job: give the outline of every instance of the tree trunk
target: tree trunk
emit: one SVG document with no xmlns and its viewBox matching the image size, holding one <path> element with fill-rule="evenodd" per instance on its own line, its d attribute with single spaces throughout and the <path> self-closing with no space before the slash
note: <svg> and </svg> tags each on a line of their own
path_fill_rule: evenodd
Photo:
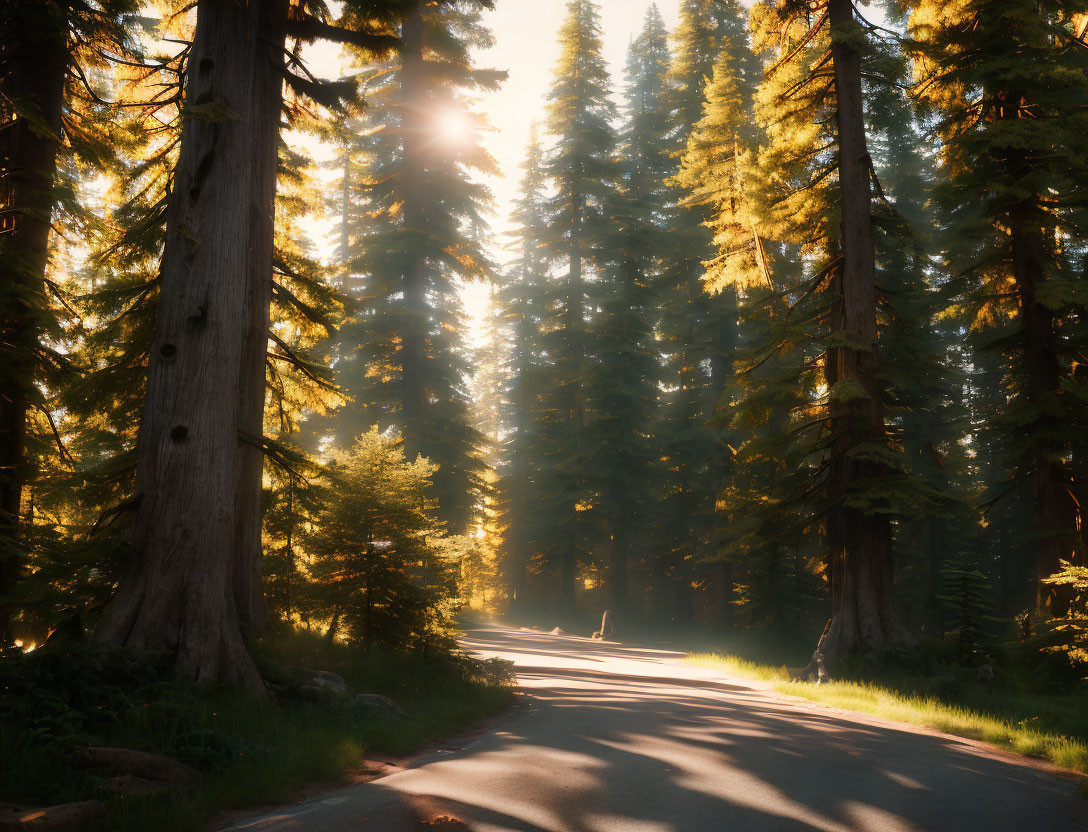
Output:
<svg viewBox="0 0 1088 832">
<path fill-rule="evenodd" d="M 944 543 L 948 535 L 948 524 L 944 518 L 934 517 L 927 520 L 929 567 L 929 623 L 933 634 L 939 638 L 944 638 L 944 612 L 940 596 L 944 593 L 941 572 L 944 562 Z"/>
<path fill-rule="evenodd" d="M 254 453 L 252 432 L 263 391 L 275 184 L 275 136 L 279 117 L 268 79 L 268 60 L 282 41 L 287 0 L 251 0 L 246 4 L 201 1 L 197 8 L 197 22 L 186 78 L 187 105 L 193 113 L 184 125 L 168 215 L 156 336 L 150 360 L 147 399 L 139 440 L 136 492 L 139 503 L 133 520 L 130 563 L 95 635 L 100 642 L 172 654 L 179 672 L 199 682 L 242 684 L 256 691 L 265 690 L 241 632 L 239 597 L 250 584 L 253 552 L 246 547 L 252 532 Z"/>
<path fill-rule="evenodd" d="M 866 143 L 859 52 L 847 37 L 858 34 L 850 0 L 829 0 L 829 19 L 833 31 L 832 52 L 837 103 L 842 260 L 839 284 L 841 298 L 833 325 L 834 330 L 851 334 L 866 346 L 860 349 L 841 347 L 832 351 L 835 365 L 828 385 L 856 378 L 866 395 L 831 404 L 834 461 L 831 470 L 832 504 L 827 517 L 832 605 L 832 619 L 817 649 L 831 666 L 846 652 L 879 653 L 916 643 L 901 623 L 894 591 L 890 550 L 891 530 L 888 518 L 847 507 L 844 502 L 855 482 L 880 476 L 885 471 L 873 462 L 851 459 L 851 450 L 864 443 L 887 443 L 881 391 L 876 375 L 879 365 L 877 346 L 875 263 L 871 213 L 870 163 Z"/>
<path fill-rule="evenodd" d="M 70 59 L 67 44 L 67 21 L 60 9 L 42 10 L 38 0 L 17 0 L 8 13 L 17 24 L 11 34 L 11 45 L 18 45 L 0 64 L 0 182 L 0 308 L 0 647 L 9 645 L 13 639 L 11 594 L 21 574 L 20 513 L 24 486 L 29 476 L 26 447 L 27 414 L 38 396 L 36 388 L 39 344 L 45 328 L 48 311 L 45 282 L 58 153 L 62 131 L 61 115 L 66 74 Z"/>
<path fill-rule="evenodd" d="M 581 461 L 584 424 L 584 395 L 582 380 L 586 359 L 582 241 L 583 229 L 584 199 L 576 192 L 571 196 L 572 224 L 569 251 L 566 306 L 564 326 L 566 342 L 574 344 L 572 373 L 570 378 L 563 379 L 564 389 L 563 405 L 567 413 L 559 415 L 567 421 L 566 437 L 573 447 L 562 449 L 572 458 Z M 561 555 L 560 572 L 559 601 L 561 608 L 569 612 L 575 608 L 575 571 L 579 556 L 578 511 L 572 502 L 569 507 L 568 541 Z M 581 472 L 579 462 L 565 467 L 580 478 Z M 581 482 L 567 485 L 571 493 L 582 493 Z"/>
<path fill-rule="evenodd" d="M 714 563 L 712 576 L 714 595 L 714 628 L 720 632 L 731 632 L 734 627 L 734 589 L 733 564 L 723 559 Z"/>
<path fill-rule="evenodd" d="M 265 630 L 267 611 L 262 586 L 262 536 L 264 453 L 262 445 L 266 399 L 266 373 L 273 281 L 276 178 L 282 102 L 285 32 L 288 0 L 264 0 L 260 3 L 259 34 L 255 48 L 253 133 L 249 152 L 254 156 L 253 207 L 257 213 L 250 225 L 249 262 L 246 277 L 249 316 L 244 334 L 241 394 L 241 467 L 238 480 L 234 582 L 235 601 L 244 633 L 260 634 Z"/>
<path fill-rule="evenodd" d="M 1072 491 L 1073 484 L 1063 457 L 1066 448 L 1051 441 L 1036 451 L 1032 475 L 1034 515 L 1034 539 L 1037 607 L 1048 615 L 1060 616 L 1065 614 L 1069 601 L 1068 594 L 1041 582 L 1061 569 L 1061 560 L 1073 561 L 1077 544 L 1077 507 Z M 1060 387 L 1060 363 L 1055 348 L 1056 335 L 1052 311 L 1038 299 L 1038 292 L 1045 279 L 1043 266 L 1044 244 L 1040 232 L 1032 228 L 1025 206 L 1018 206 L 1011 214 L 1010 223 L 1013 269 L 1020 305 L 1019 316 L 1024 338 L 1024 374 L 1026 378 L 1028 403 L 1037 407 L 1044 406 L 1047 399 L 1056 395 Z"/>
<path fill-rule="evenodd" d="M 513 463 L 513 486 L 510 501 L 510 518 L 507 530 L 510 588 L 512 605 L 517 608 L 524 609 L 526 601 L 528 546 L 526 523 L 528 507 L 527 500 L 528 485 L 527 462 L 524 450 L 518 450 Z M 520 430 L 524 430 L 524 409 L 519 407 L 518 418 L 521 423 Z M 524 389 L 524 380 L 518 384 L 520 389 Z"/>
<path fill-rule="evenodd" d="M 423 59 L 424 22 L 421 10 L 417 9 L 405 19 L 402 29 L 402 109 L 404 222 L 405 230 L 416 239 L 405 256 L 404 273 L 405 326 L 400 352 L 402 380 L 402 426 L 406 459 L 412 463 L 423 451 L 422 439 L 425 392 L 423 368 L 427 321 L 426 280 L 426 263 L 421 244 L 427 233 L 428 218 L 423 199 L 423 185 L 426 167 L 425 149 L 427 134 L 424 118 L 426 111 L 426 70 Z"/>
<path fill-rule="evenodd" d="M 615 616 L 622 617 L 627 613 L 629 588 L 628 583 L 629 551 L 629 540 L 627 524 L 627 518 L 618 515 L 613 524 L 609 553 L 609 593 L 611 609 Z"/>
</svg>

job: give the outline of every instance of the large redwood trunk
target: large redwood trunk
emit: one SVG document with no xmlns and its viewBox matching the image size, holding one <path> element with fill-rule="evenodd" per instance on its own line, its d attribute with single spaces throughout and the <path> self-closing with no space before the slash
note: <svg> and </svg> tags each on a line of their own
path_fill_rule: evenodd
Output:
<svg viewBox="0 0 1088 832">
<path fill-rule="evenodd" d="M 1032 227 L 1026 206 L 1020 206 L 1011 213 L 1010 224 L 1013 271 L 1019 298 L 1019 315 L 1024 341 L 1023 372 L 1025 376 L 1027 401 L 1039 407 L 1059 391 L 1061 370 L 1057 351 L 1053 312 L 1038 299 L 1039 290 L 1045 279 L 1044 260 L 1044 244 L 1041 233 Z M 1073 561 L 1078 545 L 1078 511 L 1071 475 L 1063 459 L 1066 448 L 1050 442 L 1037 450 L 1032 471 L 1037 599 L 1039 609 L 1051 615 L 1064 615 L 1068 606 L 1068 594 L 1041 582 L 1061 569 L 1061 560 Z"/>
<path fill-rule="evenodd" d="M 242 548 L 253 536 L 253 478 L 259 466 L 251 443 L 261 434 L 257 402 L 263 398 L 275 178 L 275 132 L 278 128 L 278 84 L 270 84 L 269 58 L 280 59 L 287 0 L 251 0 L 247 3 L 200 1 L 186 80 L 187 105 L 194 110 L 184 127 L 168 217 L 156 338 L 150 360 L 147 399 L 140 435 L 136 490 L 139 503 L 133 521 L 130 564 L 95 636 L 101 642 L 172 654 L 179 672 L 202 683 L 236 683 L 262 691 L 262 682 L 241 635 L 240 617 L 253 615 L 247 596 L 254 583 L 253 560 L 260 553 Z"/>
<path fill-rule="evenodd" d="M 901 622 L 892 579 L 890 523 L 886 517 L 870 515 L 843 503 L 855 483 L 883 473 L 876 463 L 851 459 L 851 451 L 863 443 L 887 443 L 881 391 L 876 375 L 879 365 L 877 341 L 875 261 L 871 214 L 871 188 L 861 86 L 860 55 L 855 46 L 837 35 L 854 27 L 851 0 L 829 0 L 829 22 L 836 34 L 832 46 L 837 107 L 842 262 L 838 278 L 840 298 L 832 328 L 859 338 L 868 348 L 835 348 L 829 356 L 828 386 L 855 378 L 866 395 L 831 403 L 832 452 L 831 485 L 832 505 L 826 517 L 833 617 L 817 648 L 829 665 L 848 652 L 881 654 L 891 649 L 911 646 L 914 641 Z"/>
<path fill-rule="evenodd" d="M 252 199 L 254 213 L 249 231 L 249 262 L 245 277 L 249 316 L 244 323 L 240 426 L 240 466 L 236 499 L 236 536 L 232 582 L 237 610 L 244 634 L 258 634 L 264 631 L 267 613 L 262 584 L 262 534 L 264 453 L 262 445 L 266 399 L 266 368 L 273 282 L 274 210 L 282 102 L 285 34 L 288 0 L 264 0 L 260 3 L 258 24 L 259 36 L 255 45 L 253 133 L 249 151 L 255 160 Z"/>
<path fill-rule="evenodd" d="M 44 12 L 38 0 L 11 0 L 4 14 L 12 24 L 4 51 L 11 51 L 0 66 L 0 154 L 0 244 L 0 648 L 11 643 L 12 608 L 8 600 L 21 574 L 20 510 L 28 471 L 25 446 L 28 413 L 34 401 L 39 344 L 48 311 L 45 288 L 51 215 L 53 210 L 64 86 L 69 62 L 67 22 L 60 9 Z M 39 120 L 36 126 L 27 115 Z"/>
</svg>

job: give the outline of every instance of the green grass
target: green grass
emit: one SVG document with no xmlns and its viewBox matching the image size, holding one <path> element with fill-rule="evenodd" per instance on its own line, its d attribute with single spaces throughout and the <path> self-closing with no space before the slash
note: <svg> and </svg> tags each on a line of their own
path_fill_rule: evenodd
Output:
<svg viewBox="0 0 1088 832">
<path fill-rule="evenodd" d="M 203 828 L 209 818 L 221 811 L 284 801 L 308 781 L 337 779 L 347 770 L 361 766 L 368 753 L 407 753 L 430 741 L 456 734 L 476 720 L 506 708 L 514 698 L 510 680 L 489 667 L 444 656 L 375 651 L 369 653 L 338 646 L 330 648 L 318 640 L 299 635 L 267 647 L 266 656 L 277 662 L 337 671 L 358 690 L 392 696 L 408 713 L 408 719 L 384 719 L 356 708 L 298 702 L 262 702 L 235 690 L 202 691 L 145 673 L 137 663 L 100 666 L 81 651 L 52 660 L 13 681 L 9 670 L 0 676 L 0 711 L 18 695 L 19 718 L 0 721 L 0 801 L 40 806 L 93 798 L 105 800 L 108 812 L 97 828 L 111 832 L 189 832 Z M 101 793 L 91 775 L 70 765 L 70 748 L 83 744 L 105 744 L 173 754 L 203 770 L 202 784 L 192 790 L 152 796 L 113 798 Z"/>
<path fill-rule="evenodd" d="M 979 740 L 1016 753 L 1045 759 L 1061 767 L 1088 773 L 1088 699 L 1083 695 L 1030 695 L 1013 690 L 987 689 L 976 683 L 959 682 L 953 701 L 919 691 L 918 681 L 906 677 L 886 682 L 832 681 L 821 685 L 789 681 L 784 668 L 762 664 L 734 656 L 715 653 L 699 653 L 688 656 L 688 662 L 737 676 L 769 682 L 774 691 L 803 698 L 827 706 L 869 714 L 886 719 L 941 731 L 952 735 Z M 1088 785 L 1082 785 L 1081 793 L 1088 798 Z"/>
</svg>

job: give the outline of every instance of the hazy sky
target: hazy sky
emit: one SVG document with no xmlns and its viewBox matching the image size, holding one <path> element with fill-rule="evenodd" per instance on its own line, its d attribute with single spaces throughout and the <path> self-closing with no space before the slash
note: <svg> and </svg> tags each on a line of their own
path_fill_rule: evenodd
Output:
<svg viewBox="0 0 1088 832">
<path fill-rule="evenodd" d="M 495 131 L 486 141 L 502 168 L 504 176 L 492 183 L 497 202 L 496 226 L 503 229 L 510 199 L 516 194 L 531 123 L 535 119 L 543 122 L 545 99 L 558 56 L 557 33 L 566 12 L 567 0 L 498 0 L 495 11 L 486 14 L 485 21 L 491 28 L 497 41 L 494 48 L 479 55 L 479 65 L 507 70 L 510 77 L 500 92 L 486 96 L 481 107 L 489 116 Z M 653 0 L 600 0 L 606 53 L 618 83 L 621 78 L 627 48 L 633 35 L 640 29 Z M 660 0 L 657 4 L 670 30 L 676 23 L 679 0 Z"/>
</svg>

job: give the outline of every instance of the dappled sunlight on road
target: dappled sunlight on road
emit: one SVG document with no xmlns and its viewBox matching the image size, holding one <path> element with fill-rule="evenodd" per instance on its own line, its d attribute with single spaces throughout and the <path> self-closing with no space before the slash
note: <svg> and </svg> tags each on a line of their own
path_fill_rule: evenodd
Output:
<svg viewBox="0 0 1088 832">
<path fill-rule="evenodd" d="M 421 756 L 410 768 L 370 783 L 333 792 L 322 805 L 307 804 L 234 827 L 252 830 L 318 832 L 329 830 L 415 830 L 431 817 L 453 816 L 479 832 L 698 832 L 717 830 L 818 830 L 822 832 L 986 832 L 1088 829 L 1088 805 L 1073 795 L 1074 784 L 966 741 L 795 702 L 769 692 L 766 687 L 682 663 L 678 652 L 489 626 L 469 633 L 462 643 L 474 653 L 514 660 L 525 701 L 495 729 Z"/>
</svg>

